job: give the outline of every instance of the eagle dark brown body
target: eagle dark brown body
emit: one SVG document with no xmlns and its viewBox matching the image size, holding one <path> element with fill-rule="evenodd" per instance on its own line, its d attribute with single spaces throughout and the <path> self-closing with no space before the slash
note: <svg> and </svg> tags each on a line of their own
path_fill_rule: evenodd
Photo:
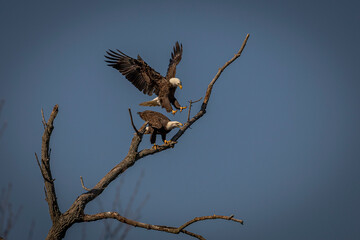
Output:
<svg viewBox="0 0 360 240">
<path fill-rule="evenodd" d="M 121 73 L 137 88 L 145 94 L 151 96 L 154 92 L 158 97 L 151 101 L 140 104 L 146 106 L 160 106 L 166 109 L 167 112 L 172 112 L 173 114 L 177 111 L 173 110 L 171 105 L 180 110 L 184 109 L 175 98 L 175 91 L 178 86 L 182 88 L 181 81 L 177 78 L 175 78 L 177 64 L 181 61 L 182 55 L 182 45 L 176 42 L 172 52 L 166 77 L 164 77 L 153 69 L 138 55 L 136 59 L 130 57 L 119 50 L 114 51 L 112 50 L 107 51 L 106 61 L 108 65 L 116 69 Z"/>
<path fill-rule="evenodd" d="M 182 126 L 182 124 L 181 123 L 176 121 L 172 121 L 164 115 L 158 112 L 147 110 L 142 112 L 138 112 L 138 113 L 143 120 L 148 122 L 148 126 L 146 132 L 146 134 L 151 134 L 150 140 L 151 144 L 155 144 L 156 142 L 156 136 L 157 134 L 161 135 L 162 139 L 165 144 L 169 143 L 170 142 L 166 140 L 166 136 L 173 128 Z"/>
</svg>

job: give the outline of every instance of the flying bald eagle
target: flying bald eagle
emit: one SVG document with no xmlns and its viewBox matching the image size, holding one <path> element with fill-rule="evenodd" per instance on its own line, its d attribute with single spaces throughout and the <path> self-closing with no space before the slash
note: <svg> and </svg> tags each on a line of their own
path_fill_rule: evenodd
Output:
<svg viewBox="0 0 360 240">
<path fill-rule="evenodd" d="M 187 107 L 181 107 L 181 106 L 174 96 L 177 86 L 182 89 L 181 81 L 177 78 L 175 78 L 177 64 L 181 61 L 183 48 L 177 41 L 172 52 L 166 76 L 164 77 L 153 69 L 138 55 L 136 59 L 130 57 L 117 49 L 117 52 L 110 50 L 105 52 L 109 55 L 106 56 L 108 65 L 116 69 L 121 73 L 137 88 L 145 94 L 151 96 L 154 92 L 158 97 L 150 101 L 139 104 L 145 106 L 160 106 L 173 114 L 177 113 L 177 110 L 173 110 L 172 105 L 181 111 Z"/>
<path fill-rule="evenodd" d="M 180 128 L 183 124 L 177 121 L 170 121 L 170 119 L 158 112 L 147 110 L 142 112 L 138 112 L 138 113 L 143 120 L 148 122 L 148 125 L 146 129 L 146 134 L 151 134 L 150 141 L 152 145 L 154 143 L 153 148 L 157 149 L 156 140 L 156 136 L 157 134 L 161 135 L 162 139 L 165 144 L 168 144 L 172 141 L 167 141 L 166 138 L 166 134 L 170 132 L 173 128 L 178 127 Z"/>
</svg>

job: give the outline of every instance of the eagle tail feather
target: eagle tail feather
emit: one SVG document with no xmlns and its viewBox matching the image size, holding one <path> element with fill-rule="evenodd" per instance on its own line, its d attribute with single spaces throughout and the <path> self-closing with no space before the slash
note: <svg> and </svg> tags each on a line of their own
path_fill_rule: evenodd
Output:
<svg viewBox="0 0 360 240">
<path fill-rule="evenodd" d="M 151 107 L 160 106 L 159 101 L 158 103 L 157 99 L 156 99 L 149 101 L 138 104 L 141 106 L 149 106 Z"/>
</svg>

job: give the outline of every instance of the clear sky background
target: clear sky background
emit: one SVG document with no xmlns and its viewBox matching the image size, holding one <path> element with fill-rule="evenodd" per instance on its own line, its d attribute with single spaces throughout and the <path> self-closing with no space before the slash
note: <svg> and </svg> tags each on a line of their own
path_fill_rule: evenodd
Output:
<svg viewBox="0 0 360 240">
<path fill-rule="evenodd" d="M 187 131 L 175 148 L 141 160 L 112 183 L 100 198 L 106 211 L 110 211 L 116 188 L 124 178 L 121 200 L 125 206 L 143 170 L 145 174 L 134 204 L 134 210 L 149 193 L 150 198 L 142 210 L 141 221 L 153 224 L 177 226 L 197 216 L 217 214 L 222 215 L 234 214 L 245 221 L 245 225 L 218 220 L 193 224 L 189 229 L 210 239 L 360 239 L 360 145 L 360 60 L 360 18 L 358 1 L 300 1 L 76 1 L 1 1 L 0 14 L 0 98 L 6 101 L 0 117 L 0 123 L 7 121 L 7 127 L 0 141 L 0 188 L 6 187 L 9 182 L 13 183 L 12 202 L 14 207 L 23 207 L 20 217 L 8 239 L 26 239 L 32 220 L 36 222 L 33 239 L 44 239 L 51 225 L 47 204 L 44 199 L 43 180 L 34 157 L 34 152 L 40 153 L 42 132 L 41 107 L 48 117 L 54 105 L 59 103 L 59 111 L 51 141 L 52 153 L 51 165 L 61 211 L 65 211 L 82 191 L 79 176 L 83 176 L 87 187 L 92 187 L 126 155 L 133 133 L 127 109 L 131 106 L 133 113 L 147 109 L 137 104 L 152 98 L 142 94 L 119 73 L 104 64 L 104 50 L 117 48 L 135 58 L 139 53 L 147 63 L 162 74 L 166 73 L 171 50 L 176 41 L 180 41 L 184 48 L 182 62 L 178 65 L 177 76 L 183 81 L 183 89 L 176 92 L 181 105 L 204 96 L 207 86 L 219 68 L 238 51 L 247 33 L 251 35 L 242 56 L 226 69 L 216 84 L 208 106 L 207 114 Z M 175 235 L 136 228 L 129 233 L 128 239 L 192 239 L 185 235 Z M 98 239 L 103 226 L 101 222 L 85 224 L 88 239 Z M 80 239 L 83 229 L 81 224 L 76 224 L 67 233 L 65 239 Z M 86 207 L 86 213 L 96 213 L 99 205 L 95 201 Z M 186 121 L 187 112 L 168 117 L 182 122 Z M 151 148 L 148 135 L 141 144 L 141 148 Z M 140 126 L 143 121 L 135 114 L 135 125 Z M 193 107 L 194 113 L 200 108 L 198 104 Z M 159 108 L 152 108 L 157 111 L 166 112 Z"/>
</svg>

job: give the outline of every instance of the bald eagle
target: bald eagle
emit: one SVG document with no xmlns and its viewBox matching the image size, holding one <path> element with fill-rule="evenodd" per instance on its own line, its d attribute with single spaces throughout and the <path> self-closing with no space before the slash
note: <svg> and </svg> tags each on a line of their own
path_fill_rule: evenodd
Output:
<svg viewBox="0 0 360 240">
<path fill-rule="evenodd" d="M 151 134 L 150 141 L 152 145 L 154 143 L 153 148 L 157 149 L 156 140 L 156 136 L 157 134 L 161 135 L 162 139 L 165 144 L 167 144 L 171 142 L 166 140 L 166 134 L 170 132 L 173 128 L 178 127 L 180 128 L 183 124 L 177 121 L 170 121 L 170 119 L 158 112 L 147 110 L 142 112 L 138 112 L 138 113 L 143 120 L 148 122 L 148 126 L 147 126 L 145 134 Z"/>
<path fill-rule="evenodd" d="M 138 55 L 136 59 L 130 57 L 117 49 L 117 52 L 110 50 L 105 52 L 109 55 L 105 55 L 108 65 L 118 70 L 122 74 L 137 88 L 145 94 L 151 96 L 154 92 L 158 97 L 150 101 L 139 104 L 145 106 L 160 106 L 173 114 L 177 113 L 177 110 L 173 110 L 172 105 L 181 111 L 186 108 L 181 106 L 174 95 L 177 87 L 182 88 L 181 81 L 177 78 L 175 78 L 177 64 L 181 61 L 183 48 L 177 41 L 172 52 L 166 76 L 164 77 L 153 69 Z"/>
</svg>

